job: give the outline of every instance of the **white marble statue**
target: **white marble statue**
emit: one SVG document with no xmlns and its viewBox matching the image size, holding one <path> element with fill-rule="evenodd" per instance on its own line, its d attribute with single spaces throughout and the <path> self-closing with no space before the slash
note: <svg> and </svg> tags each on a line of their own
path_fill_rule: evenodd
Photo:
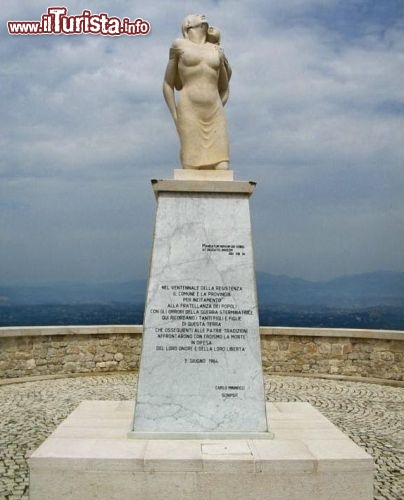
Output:
<svg viewBox="0 0 404 500">
<path fill-rule="evenodd" d="M 231 70 L 228 62 L 220 45 L 220 33 L 217 28 L 209 27 L 206 17 L 202 15 L 188 15 L 182 23 L 183 38 L 175 40 L 172 45 L 163 85 L 163 92 L 165 100 L 175 123 L 179 135 L 181 146 L 180 159 L 184 169 L 204 169 L 225 170 L 229 168 L 229 151 L 226 119 L 223 107 L 227 101 L 229 94 L 229 80 L 231 76 Z M 175 90 L 180 91 L 179 97 L 176 102 Z"/>
</svg>

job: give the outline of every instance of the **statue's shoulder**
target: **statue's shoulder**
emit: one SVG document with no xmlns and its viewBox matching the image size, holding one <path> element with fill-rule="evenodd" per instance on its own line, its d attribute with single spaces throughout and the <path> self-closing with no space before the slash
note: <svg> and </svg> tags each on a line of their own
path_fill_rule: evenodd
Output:
<svg viewBox="0 0 404 500">
<path fill-rule="evenodd" d="M 225 55 L 224 51 L 222 47 L 218 45 L 215 45 L 216 49 L 218 52 L 221 59 L 225 59 Z"/>
<path fill-rule="evenodd" d="M 181 49 L 186 45 L 187 41 L 186 39 L 182 38 L 178 38 L 174 40 L 171 46 L 171 48 L 176 49 Z"/>
<path fill-rule="evenodd" d="M 184 44 L 185 40 L 183 39 L 178 39 L 174 40 L 170 48 L 169 55 L 171 60 L 172 59 L 178 59 L 182 52 L 184 47 Z"/>
<path fill-rule="evenodd" d="M 220 59 L 221 59 L 225 58 L 224 51 L 222 47 L 218 44 L 207 41 L 206 44 L 208 46 L 219 54 Z"/>
</svg>

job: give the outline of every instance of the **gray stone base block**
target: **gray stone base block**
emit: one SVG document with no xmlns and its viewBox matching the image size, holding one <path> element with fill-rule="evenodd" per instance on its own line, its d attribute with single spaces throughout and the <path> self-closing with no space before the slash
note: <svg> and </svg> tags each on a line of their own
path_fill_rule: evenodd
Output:
<svg viewBox="0 0 404 500">
<path fill-rule="evenodd" d="M 373 495 L 373 459 L 308 403 L 269 403 L 267 407 L 274 439 L 270 440 L 241 439 L 237 440 L 136 440 L 127 438 L 133 413 L 133 401 L 84 401 L 30 457 L 30 500 L 79 500 L 86 499 L 109 500 L 140 499 L 157 500 L 220 500 L 224 499 L 239 500 L 321 499 L 326 500 L 371 499 Z"/>
</svg>

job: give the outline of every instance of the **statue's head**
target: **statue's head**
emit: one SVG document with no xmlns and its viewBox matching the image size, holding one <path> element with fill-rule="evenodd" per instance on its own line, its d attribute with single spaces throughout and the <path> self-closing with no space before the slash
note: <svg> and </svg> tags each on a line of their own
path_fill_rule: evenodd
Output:
<svg viewBox="0 0 404 500">
<path fill-rule="evenodd" d="M 209 24 L 205 15 L 199 14 L 192 14 L 185 17 L 182 24 L 182 33 L 184 38 L 188 38 L 188 32 L 189 30 L 194 28 L 198 28 L 201 26 L 206 26 L 206 33 L 209 27 Z"/>
<path fill-rule="evenodd" d="M 221 36 L 220 31 L 218 28 L 211 26 L 209 26 L 207 33 L 207 41 L 211 43 L 219 45 L 220 43 Z"/>
</svg>

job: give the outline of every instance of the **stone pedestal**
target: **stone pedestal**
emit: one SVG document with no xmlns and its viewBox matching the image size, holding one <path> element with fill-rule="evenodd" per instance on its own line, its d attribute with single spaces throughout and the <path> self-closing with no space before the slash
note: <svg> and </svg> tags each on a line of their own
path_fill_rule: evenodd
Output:
<svg viewBox="0 0 404 500">
<path fill-rule="evenodd" d="M 282 500 L 371 500 L 373 496 L 373 460 L 308 403 L 271 403 L 266 406 L 274 435 L 274 440 L 241 439 L 237 440 L 134 440 L 126 437 L 133 413 L 133 401 L 84 401 L 30 457 L 30 500 L 80 500 L 84 499 L 113 500 L 135 499 L 144 500 Z"/>
<path fill-rule="evenodd" d="M 267 433 L 267 428 L 260 348 L 259 327 L 249 207 L 249 197 L 255 187 L 255 183 L 231 181 L 231 173 L 218 171 L 213 181 L 211 172 L 191 172 L 183 171 L 183 180 L 152 181 L 157 200 L 157 212 L 144 322 L 144 335 L 133 429 L 133 437 L 169 436 L 173 433 L 187 433 L 187 437 L 192 437 L 194 433 L 219 433 L 228 437 L 240 437 L 238 433 Z"/>
</svg>

